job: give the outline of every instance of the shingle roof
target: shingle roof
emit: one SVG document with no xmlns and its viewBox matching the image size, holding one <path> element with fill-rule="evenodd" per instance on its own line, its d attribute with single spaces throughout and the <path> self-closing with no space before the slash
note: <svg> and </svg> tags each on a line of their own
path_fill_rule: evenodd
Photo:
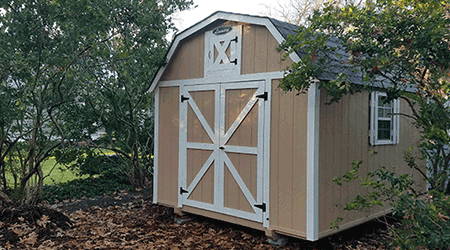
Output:
<svg viewBox="0 0 450 250">
<path fill-rule="evenodd" d="M 360 68 L 355 66 L 348 63 L 348 60 L 350 56 L 349 54 L 338 40 L 339 39 L 333 39 L 328 42 L 328 46 L 337 48 L 332 53 L 327 55 L 327 56 L 333 60 L 329 60 L 327 64 L 318 78 L 320 80 L 333 80 L 337 78 L 339 74 L 343 73 L 351 83 L 363 85 L 369 85 L 374 87 L 385 88 L 392 85 L 386 78 L 379 77 L 375 80 L 370 82 L 364 81 L 362 72 Z M 299 26 L 269 17 L 265 17 L 270 20 L 282 35 L 286 39 L 289 35 L 293 35 L 298 31 Z M 404 90 L 413 92 L 416 90 L 411 85 Z M 301 57 L 302 55 L 301 51 L 295 51 Z"/>
</svg>

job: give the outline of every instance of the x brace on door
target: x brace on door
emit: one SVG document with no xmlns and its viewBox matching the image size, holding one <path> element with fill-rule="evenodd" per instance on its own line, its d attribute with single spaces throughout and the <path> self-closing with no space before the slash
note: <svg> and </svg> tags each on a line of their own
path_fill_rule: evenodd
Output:
<svg viewBox="0 0 450 250">
<path fill-rule="evenodd" d="M 265 92 L 263 92 L 265 83 L 257 82 L 250 83 L 216 84 L 209 86 L 190 86 L 181 91 L 181 106 L 182 120 L 186 121 L 187 117 L 186 111 L 189 106 L 200 123 L 202 128 L 209 138 L 212 143 L 204 143 L 187 141 L 186 127 L 180 137 L 184 139 L 184 146 L 180 148 L 185 156 L 180 162 L 184 161 L 180 167 L 180 186 L 179 205 L 187 205 L 261 222 L 262 218 L 262 213 L 265 212 L 265 203 L 262 202 L 262 179 L 262 174 L 263 162 L 262 158 L 263 146 L 263 139 L 258 140 L 256 147 L 237 145 L 228 145 L 230 140 L 255 105 L 257 105 L 258 119 L 255 125 L 258 131 L 258 139 L 262 138 L 263 132 L 262 128 L 264 112 L 264 107 L 263 103 Z M 226 91 L 237 89 L 255 89 L 254 93 L 229 128 L 225 132 L 224 115 L 226 111 L 225 102 Z M 251 155 L 257 156 L 257 189 L 256 196 L 252 194 L 244 180 L 243 180 L 231 159 L 229 158 L 228 153 L 233 153 Z M 225 207 L 224 202 L 224 171 L 226 167 L 253 211 L 251 212 Z M 190 93 L 197 91 L 205 91 L 207 90 L 213 90 L 216 105 L 215 110 L 214 128 L 212 128 L 205 117 Z M 186 155 L 187 149 L 193 149 L 208 150 L 212 152 L 196 174 L 190 184 L 186 183 Z M 210 168 L 214 167 L 214 200 L 213 204 L 190 199 L 190 195 L 194 191 Z"/>
</svg>

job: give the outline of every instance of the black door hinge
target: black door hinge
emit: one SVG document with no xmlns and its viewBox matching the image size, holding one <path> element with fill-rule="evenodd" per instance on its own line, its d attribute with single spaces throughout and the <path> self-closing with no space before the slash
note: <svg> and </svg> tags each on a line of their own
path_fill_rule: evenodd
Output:
<svg viewBox="0 0 450 250">
<path fill-rule="evenodd" d="M 180 188 L 180 194 L 183 195 L 184 193 L 188 193 L 189 192 L 181 187 Z"/>
<path fill-rule="evenodd" d="M 182 94 L 180 99 L 182 103 L 183 102 L 190 99 L 188 98 L 190 97 L 186 97 L 183 95 Z"/>
<path fill-rule="evenodd" d="M 237 64 L 237 58 L 229 62 L 234 64 L 237 65 Z"/>
<path fill-rule="evenodd" d="M 263 101 L 267 101 L 268 99 L 268 92 L 264 92 L 263 94 L 257 95 L 256 96 L 257 98 L 261 98 L 265 100 Z"/>
<path fill-rule="evenodd" d="M 266 212 L 266 203 L 261 203 L 263 204 L 256 204 L 253 206 L 260 209 L 264 212 Z"/>
<path fill-rule="evenodd" d="M 236 36 L 235 38 L 230 40 L 230 42 L 236 42 L 237 44 L 238 40 L 238 37 Z"/>
</svg>

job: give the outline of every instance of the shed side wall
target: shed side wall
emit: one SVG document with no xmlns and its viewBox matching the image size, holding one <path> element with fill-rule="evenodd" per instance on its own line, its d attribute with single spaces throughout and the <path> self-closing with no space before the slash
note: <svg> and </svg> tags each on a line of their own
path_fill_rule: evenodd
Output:
<svg viewBox="0 0 450 250">
<path fill-rule="evenodd" d="M 298 95 L 292 92 L 287 93 L 278 88 L 280 80 L 274 80 L 272 83 L 271 126 L 270 165 L 270 227 L 277 231 L 287 233 L 296 236 L 305 237 L 306 233 L 306 181 L 307 123 L 307 104 L 308 98 L 307 94 L 302 94 Z"/>
<path fill-rule="evenodd" d="M 387 208 L 379 208 L 364 212 L 344 211 L 342 207 L 357 195 L 365 191 L 357 182 L 345 184 L 339 186 L 332 182 L 333 178 L 341 176 L 351 169 L 353 161 L 362 160 L 361 170 L 361 176 L 382 166 L 395 168 L 398 173 L 412 172 L 406 165 L 403 159 L 404 152 L 411 146 L 417 143 L 419 136 L 417 129 L 413 126 L 407 118 L 400 117 L 400 135 L 399 144 L 395 145 L 369 146 L 369 124 L 370 120 L 369 103 L 369 92 L 364 92 L 345 97 L 338 103 L 327 105 L 328 98 L 322 90 L 320 109 L 319 174 L 319 236 L 323 237 L 333 232 L 329 225 L 339 217 L 344 219 L 339 225 L 341 230 L 353 225 L 359 224 L 385 212 Z M 400 104 L 400 112 L 408 114 L 412 112 L 403 100 Z"/>
<path fill-rule="evenodd" d="M 160 87 L 159 92 L 160 95 L 159 100 L 159 124 L 156 126 L 159 126 L 158 155 L 158 203 L 173 206 L 177 206 L 178 168 L 179 122 L 179 87 Z"/>
</svg>

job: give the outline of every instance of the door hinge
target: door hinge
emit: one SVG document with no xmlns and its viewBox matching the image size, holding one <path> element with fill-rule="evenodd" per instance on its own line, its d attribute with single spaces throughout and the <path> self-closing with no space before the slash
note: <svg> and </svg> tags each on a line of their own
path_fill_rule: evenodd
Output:
<svg viewBox="0 0 450 250">
<path fill-rule="evenodd" d="M 266 212 L 266 203 L 261 203 L 263 204 L 256 204 L 253 206 L 260 209 L 264 212 Z"/>
<path fill-rule="evenodd" d="M 189 192 L 181 187 L 180 188 L 180 194 L 183 195 L 184 193 L 188 193 Z"/>
<path fill-rule="evenodd" d="M 265 100 L 263 101 L 267 101 L 268 99 L 268 92 L 264 92 L 263 94 L 257 95 L 256 96 L 257 98 L 261 98 Z"/>
<path fill-rule="evenodd" d="M 190 99 L 188 98 L 190 97 L 186 97 L 183 95 L 182 94 L 180 99 L 182 103 L 183 102 Z"/>
<path fill-rule="evenodd" d="M 237 64 L 237 58 L 229 62 L 234 64 L 237 65 Z"/>
</svg>

